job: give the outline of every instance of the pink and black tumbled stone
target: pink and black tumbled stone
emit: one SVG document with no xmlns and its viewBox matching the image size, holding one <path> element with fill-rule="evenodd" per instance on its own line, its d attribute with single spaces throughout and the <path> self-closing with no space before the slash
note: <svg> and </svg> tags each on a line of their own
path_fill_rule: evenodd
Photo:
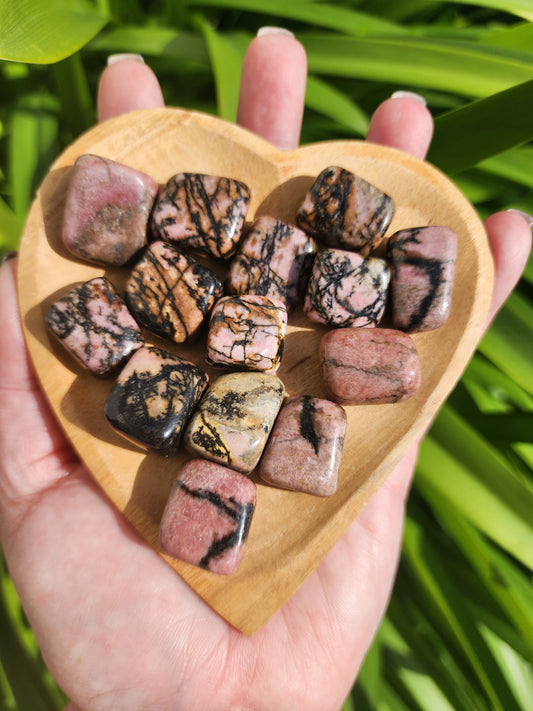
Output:
<svg viewBox="0 0 533 711">
<path fill-rule="evenodd" d="M 65 247 L 74 255 L 88 261 L 114 266 L 123 266 L 147 244 L 147 227 L 151 209 L 158 191 L 158 184 L 152 177 L 130 167 L 96 155 L 86 154 L 79 157 L 74 164 L 68 188 L 62 226 L 62 237 Z"/>
<path fill-rule="evenodd" d="M 172 245 L 159 241 L 151 244 L 133 269 L 126 285 L 126 296 L 129 307 L 140 324 L 158 335 L 178 343 L 184 342 L 196 334 L 215 302 L 223 293 L 223 285 L 216 275 L 210 269 L 196 261 L 193 257 L 178 250 Z"/>
<path fill-rule="evenodd" d="M 224 297 L 217 302 L 212 310 L 207 341 L 206 360 L 212 365 L 236 369 L 253 370 L 268 372 L 275 372 L 279 366 L 282 356 L 287 323 L 287 311 L 282 303 L 264 296 L 252 295 Z"/>
<path fill-rule="evenodd" d="M 240 181 L 223 177 L 190 173 L 181 173 L 172 177 L 160 191 L 155 203 L 151 219 L 151 231 L 153 238 L 174 243 L 181 249 L 190 250 L 211 255 L 217 258 L 229 259 L 237 249 L 250 202 L 250 189 Z"/>
<path fill-rule="evenodd" d="M 139 327 L 112 283 L 103 276 L 89 281 L 75 288 L 49 308 L 45 318 L 47 327 L 59 340 L 66 349 L 82 366 L 98 376 L 106 376 L 112 374 L 137 350 L 143 346 L 144 341 Z"/>
<path fill-rule="evenodd" d="M 391 236 L 388 245 L 388 253 L 391 263 L 391 295 L 393 324 L 395 328 L 411 333 L 432 330 L 444 324 L 448 318 L 451 307 L 457 249 L 457 235 L 451 228 L 440 226 L 425 227 L 402 230 Z"/>
<path fill-rule="evenodd" d="M 315 258 L 304 303 L 304 310 L 308 318 L 313 322 L 338 327 L 374 327 L 379 323 L 385 310 L 389 280 L 389 270 L 384 259 L 364 257 L 357 253 L 342 250 L 326 249 L 320 251 Z"/>
<path fill-rule="evenodd" d="M 394 216 L 395 206 L 391 197 L 360 177 L 342 168 L 333 166 L 322 171 L 309 190 L 297 214 L 296 224 L 312 236 L 330 246 L 354 250 L 367 254 L 379 245 Z"/>
<path fill-rule="evenodd" d="M 335 493 L 337 489 L 339 471 L 346 428 L 346 414 L 342 407 L 328 400 L 306 396 L 291 396 L 281 409 L 259 465 L 259 474 L 263 480 L 275 486 L 318 496 L 329 496 Z"/>
<path fill-rule="evenodd" d="M 105 416 L 112 427 L 128 439 L 140 446 L 170 454 L 176 450 L 180 443 L 182 433 L 208 383 L 208 376 L 201 368 L 170 353 L 154 347 L 143 347 L 131 358 L 119 375 L 105 405 Z"/>
<path fill-rule="evenodd" d="M 346 328 L 329 331 L 322 337 L 319 348 L 319 357 L 321 377 L 326 396 L 335 402 L 344 405 L 357 405 L 393 403 L 405 400 L 413 396 L 420 386 L 421 376 L 419 357 L 414 341 L 408 334 L 392 329 L 354 329 Z"/>
<path fill-rule="evenodd" d="M 256 219 L 231 263 L 227 281 L 228 291 L 232 294 L 253 294 L 271 297 L 284 303 L 289 312 L 294 308 L 302 293 L 302 285 L 307 273 L 311 255 L 316 251 L 315 242 L 300 229 L 269 216 L 264 216 Z"/>
<path fill-rule="evenodd" d="M 236 572 L 242 560 L 256 502 L 256 486 L 248 477 L 218 464 L 201 459 L 193 459 L 182 466 L 166 505 L 160 524 L 159 537 L 160 547 L 164 553 L 182 561 L 227 576 Z"/>
</svg>

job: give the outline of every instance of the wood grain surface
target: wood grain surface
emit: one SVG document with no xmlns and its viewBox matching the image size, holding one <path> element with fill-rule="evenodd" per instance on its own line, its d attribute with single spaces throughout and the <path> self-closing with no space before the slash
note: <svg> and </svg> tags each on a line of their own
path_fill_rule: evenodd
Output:
<svg viewBox="0 0 533 711">
<path fill-rule="evenodd" d="M 179 465 L 191 456 L 185 451 L 169 459 L 137 449 L 113 431 L 104 419 L 103 407 L 114 381 L 99 379 L 82 370 L 46 330 L 44 317 L 49 306 L 76 284 L 104 274 L 122 291 L 129 268 L 107 269 L 78 261 L 68 254 L 61 243 L 62 215 L 70 168 L 79 154 L 95 153 L 149 173 L 162 184 L 178 172 L 197 172 L 241 179 L 252 189 L 252 199 L 248 220 L 268 213 L 293 224 L 296 212 L 313 180 L 326 166 L 337 165 L 353 171 L 394 197 L 397 210 L 388 234 L 400 229 L 428 225 L 449 225 L 459 234 L 459 248 L 451 317 L 439 330 L 414 335 L 421 359 L 422 385 L 415 397 L 400 404 L 346 407 L 348 425 L 337 494 L 327 499 L 272 488 L 258 481 L 258 500 L 243 561 L 236 575 L 220 576 L 168 558 L 164 558 L 211 607 L 242 632 L 252 635 L 289 597 L 321 561 L 417 437 L 423 432 L 460 376 L 472 354 L 485 322 L 493 282 L 493 267 L 484 229 L 471 205 L 445 176 L 428 164 L 399 151 L 359 141 L 326 142 L 283 153 L 247 131 L 210 116 L 170 108 L 138 111 L 104 122 L 77 139 L 52 165 L 32 205 L 21 242 L 18 279 L 21 314 L 30 355 L 51 407 L 73 445 L 111 501 L 158 553 L 158 524 Z M 279 374 L 288 393 L 323 397 L 318 368 L 317 346 L 325 329 L 313 326 L 299 311 L 290 317 L 285 352 Z M 205 366 L 205 333 L 193 345 L 181 346 L 146 335 L 147 340 L 206 367 L 212 379 L 221 373 Z"/>
</svg>

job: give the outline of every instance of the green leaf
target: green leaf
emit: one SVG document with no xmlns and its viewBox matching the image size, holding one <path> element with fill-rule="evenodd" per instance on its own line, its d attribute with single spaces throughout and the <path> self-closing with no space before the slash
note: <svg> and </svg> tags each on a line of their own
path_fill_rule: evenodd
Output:
<svg viewBox="0 0 533 711">
<path fill-rule="evenodd" d="M 189 0 L 188 4 L 192 6 L 217 7 L 239 9 L 249 12 L 256 12 L 299 21 L 348 34 L 359 36 L 369 34 L 392 35 L 404 34 L 408 31 L 396 24 L 380 18 L 374 15 L 363 13 L 330 4 L 314 3 L 303 0 L 252 0 L 195 0 Z"/>
<path fill-rule="evenodd" d="M 243 55 L 230 40 L 212 28 L 210 24 L 201 16 L 195 16 L 195 22 L 200 28 L 204 37 L 210 58 L 215 79 L 217 98 L 218 111 L 221 118 L 230 121 L 236 121 L 239 95 L 241 70 Z"/>
<path fill-rule="evenodd" d="M 108 20 L 96 11 L 93 6 L 84 0 L 3 0 L 0 4 L 0 59 L 22 62 L 41 63 L 52 63 L 63 59 L 77 51 L 99 32 Z"/>
<path fill-rule="evenodd" d="M 369 120 L 367 115 L 352 99 L 329 83 L 316 77 L 309 76 L 307 80 L 306 97 L 306 106 L 332 119 L 345 129 L 359 136 L 365 136 L 368 130 Z"/>
<path fill-rule="evenodd" d="M 524 53 L 517 57 L 514 53 L 496 52 L 494 48 L 471 42 L 456 42 L 418 37 L 370 38 L 333 37 L 315 34 L 299 33 L 298 37 L 307 50 L 310 73 L 344 76 L 393 84 L 403 87 L 412 86 L 442 90 L 473 97 L 480 97 L 492 94 L 530 80 L 533 75 L 533 56 Z"/>
<path fill-rule="evenodd" d="M 496 317 L 491 327 L 482 340 L 478 347 L 479 351 L 517 382 L 522 387 L 533 396 L 533 305 L 516 291 L 510 296 L 501 310 Z"/>
<path fill-rule="evenodd" d="M 531 6 L 531 0 L 455 0 L 453 1 L 459 4 L 474 5 L 481 7 L 494 9 L 513 14 L 528 20 L 533 20 L 533 10 Z M 430 0 L 430 2 L 441 4 L 441 0 Z"/>
<path fill-rule="evenodd" d="M 18 248 L 19 241 L 22 228 L 22 222 L 5 202 L 4 200 L 0 198 L 0 258 L 7 252 Z"/>
<path fill-rule="evenodd" d="M 533 102 L 533 80 L 526 82 L 437 117 L 435 121 L 435 133 L 427 159 L 445 172 L 451 174 L 466 170 L 487 158 L 530 140 L 533 136 L 533 124 L 531 120 L 531 106 Z"/>
<path fill-rule="evenodd" d="M 526 565 L 533 570 L 533 495 L 517 478 L 510 466 L 493 447 L 476 432 L 474 428 L 461 418 L 447 405 L 441 410 L 428 436 L 422 442 L 415 481 L 415 486 L 419 481 L 432 487 L 434 491 L 484 533 Z"/>
</svg>

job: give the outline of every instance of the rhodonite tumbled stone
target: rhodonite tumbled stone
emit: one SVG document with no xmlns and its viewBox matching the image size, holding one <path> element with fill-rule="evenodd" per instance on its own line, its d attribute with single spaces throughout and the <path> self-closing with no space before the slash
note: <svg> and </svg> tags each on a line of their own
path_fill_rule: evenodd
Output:
<svg viewBox="0 0 533 711">
<path fill-rule="evenodd" d="M 450 312 L 457 250 L 457 236 L 451 228 L 440 226 L 430 226 L 418 228 L 402 230 L 391 236 L 388 246 L 388 252 L 391 262 L 391 295 L 393 324 L 395 328 L 412 333 L 436 329 L 446 322 Z"/>
<path fill-rule="evenodd" d="M 74 164 L 67 193 L 62 230 L 62 236 L 65 247 L 73 254 L 85 260 L 115 266 L 123 266 L 147 243 L 147 228 L 150 212 L 158 190 L 158 184 L 153 178 L 126 165 L 95 155 L 86 154 L 79 157 Z"/>
<path fill-rule="evenodd" d="M 307 233 L 331 246 L 357 250 L 364 254 L 368 253 L 379 245 L 394 215 L 395 209 L 394 202 L 391 197 L 360 177 L 342 168 L 333 166 L 326 169 L 317 177 L 306 196 L 297 214 L 296 223 Z"/>
<path fill-rule="evenodd" d="M 156 201 L 151 219 L 151 231 L 154 238 L 176 243 L 178 247 L 208 254 L 218 258 L 229 259 L 237 249 L 250 201 L 250 189 L 240 181 L 222 177 L 189 173 L 181 173 L 172 177 L 160 192 Z"/>
<path fill-rule="evenodd" d="M 193 459 L 182 466 L 168 500 L 160 523 L 159 538 L 160 546 L 163 552 L 180 560 L 216 573 L 227 575 L 236 572 L 242 559 L 256 501 L 256 486 L 248 477 L 218 464 L 200 459 Z"/>
<path fill-rule="evenodd" d="M 103 376 L 113 373 L 133 352 L 142 347 L 144 341 L 139 328 L 113 284 L 103 276 L 91 280 L 73 289 L 65 296 L 51 306 L 46 315 L 46 323 L 51 332 L 56 336 L 67 350 L 87 369 L 96 375 Z"/>
<path fill-rule="evenodd" d="M 284 394 L 284 385 L 276 375 L 254 372 L 239 372 L 221 376 L 213 383 L 200 402 L 190 422 L 185 435 L 184 442 L 191 451 L 213 461 L 226 465 L 243 473 L 249 473 L 257 465 L 283 400 Z"/>
<path fill-rule="evenodd" d="M 165 453 L 173 453 L 179 446 L 183 430 L 208 383 L 208 376 L 201 368 L 170 353 L 155 347 L 145 347 L 136 352 L 120 373 L 105 405 L 104 412 L 110 425 L 128 439 L 144 447 L 161 451 Z"/>
<path fill-rule="evenodd" d="M 415 394 L 419 387 L 421 378 L 419 357 L 414 341 L 409 335 L 392 329 L 348 329 L 332 330 L 322 337 L 319 349 L 319 358 L 322 380 L 326 396 L 342 405 L 356 405 L 392 403 L 408 399 Z"/>
<path fill-rule="evenodd" d="M 158 335 L 179 343 L 184 342 L 197 332 L 216 300 L 222 296 L 223 286 L 218 278 L 211 270 L 197 262 L 193 257 L 178 250 L 172 245 L 159 241 L 151 244 L 133 269 L 126 285 L 126 297 L 131 310 L 141 324 Z"/>
<path fill-rule="evenodd" d="M 315 242 L 300 229 L 269 216 L 264 216 L 256 219 L 234 258 L 230 266 L 227 283 L 229 292 L 233 294 L 253 294 L 267 296 L 277 299 L 284 303 L 289 312 L 293 309 L 300 295 L 300 281 L 304 276 L 310 255 L 316 251 Z"/>
<path fill-rule="evenodd" d="M 358 253 L 332 249 L 320 250 L 315 259 L 304 303 L 304 311 L 311 321 L 332 326 L 359 327 L 374 327 L 380 322 L 385 308 L 389 281 L 389 272 L 386 262 L 382 259 L 362 256 Z"/>
<path fill-rule="evenodd" d="M 275 372 L 279 366 L 282 354 L 287 323 L 287 311 L 282 303 L 264 296 L 250 295 L 224 297 L 217 302 L 212 310 L 207 341 L 206 359 L 211 365 L 231 367 L 237 369 Z"/>
<path fill-rule="evenodd" d="M 281 409 L 259 465 L 259 474 L 264 481 L 279 487 L 319 496 L 331 496 L 337 489 L 338 475 L 346 427 L 346 416 L 343 407 L 327 400 L 305 396 L 293 396 L 288 399 Z"/>
</svg>

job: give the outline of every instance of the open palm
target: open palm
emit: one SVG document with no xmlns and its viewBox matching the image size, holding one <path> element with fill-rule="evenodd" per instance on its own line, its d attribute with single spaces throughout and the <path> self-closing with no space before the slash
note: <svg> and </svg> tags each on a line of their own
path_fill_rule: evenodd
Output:
<svg viewBox="0 0 533 711">
<path fill-rule="evenodd" d="M 105 498 L 62 434 L 48 408 L 28 361 L 17 312 L 14 259 L 0 270 L 0 537 L 8 566 L 50 671 L 72 701 L 67 708 L 74 709 L 225 711 L 275 709 L 281 711 L 338 709 L 346 696 L 386 606 L 395 571 L 402 530 L 404 505 L 417 451 L 411 451 L 316 570 L 285 605 L 251 639 L 241 634 L 216 614 L 167 566 Z M 254 40 L 244 62 L 238 122 L 284 149 L 295 148 L 299 140 L 306 72 L 305 55 L 300 45 L 287 34 L 266 34 Z M 414 98 L 401 96 L 384 101 L 372 119 L 368 139 L 401 148 L 423 159 L 432 135 L 432 120 L 426 108 Z M 101 80 L 98 99 L 100 119 L 136 108 L 160 106 L 163 102 L 158 82 L 146 65 L 126 58 L 108 67 Z M 496 280 L 491 315 L 495 313 L 519 277 L 529 250 L 531 235 L 525 219 L 514 213 L 497 213 L 485 223 L 496 263 Z"/>
</svg>

